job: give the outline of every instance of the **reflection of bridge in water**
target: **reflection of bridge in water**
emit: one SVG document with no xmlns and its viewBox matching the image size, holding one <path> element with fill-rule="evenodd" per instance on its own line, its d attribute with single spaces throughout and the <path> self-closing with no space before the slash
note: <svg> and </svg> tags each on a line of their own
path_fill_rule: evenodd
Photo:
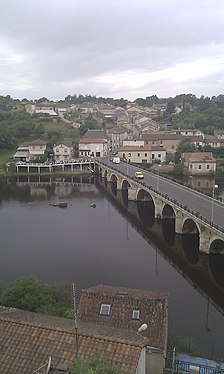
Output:
<svg viewBox="0 0 224 374">
<path fill-rule="evenodd" d="M 158 272 L 157 263 L 157 257 L 158 253 L 162 256 L 196 289 L 200 292 L 207 301 L 207 315 L 209 311 L 209 304 L 213 304 L 217 310 L 224 315 L 224 280 L 223 276 L 224 256 L 219 254 L 213 254 L 207 255 L 199 252 L 197 238 L 194 234 L 190 235 L 182 235 L 175 233 L 175 226 L 174 219 L 165 219 L 161 220 L 153 216 L 148 201 L 128 201 L 127 191 L 123 190 L 114 190 L 114 183 L 109 183 L 104 179 L 98 178 L 97 185 L 106 195 L 111 202 L 115 205 L 120 212 L 130 220 L 132 225 L 138 232 L 155 250 L 155 272 Z"/>
</svg>

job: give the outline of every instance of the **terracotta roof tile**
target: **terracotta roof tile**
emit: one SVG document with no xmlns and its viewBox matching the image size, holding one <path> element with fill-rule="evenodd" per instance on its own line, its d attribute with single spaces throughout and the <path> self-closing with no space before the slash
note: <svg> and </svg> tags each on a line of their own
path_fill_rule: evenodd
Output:
<svg viewBox="0 0 224 374">
<path fill-rule="evenodd" d="M 142 333 L 149 339 L 149 344 L 162 349 L 166 349 L 167 339 L 168 313 L 168 300 L 169 294 L 160 292 L 109 286 L 101 285 L 89 288 L 82 291 L 78 314 L 80 319 L 83 321 L 87 321 L 103 325 L 104 326 L 110 326 L 137 331 L 141 324 L 145 323 L 148 325 L 148 329 Z M 105 316 L 100 314 L 100 310 L 101 304 L 111 304 L 111 313 Z M 133 310 L 140 310 L 139 319 L 133 319 L 132 317 Z"/>
<path fill-rule="evenodd" d="M 1 374 L 19 374 L 32 373 L 47 361 L 51 355 L 52 361 L 52 366 L 55 368 L 63 364 L 70 366 L 76 360 L 76 336 L 74 326 L 74 322 L 71 320 L 22 311 L 15 309 L 0 308 L 0 362 Z M 78 358 L 83 358 L 87 359 L 96 353 L 103 353 L 106 359 L 115 363 L 118 368 L 122 366 L 124 374 L 135 374 L 142 347 L 147 345 L 148 340 L 139 334 L 134 332 L 115 328 L 88 323 L 80 322 L 78 330 Z"/>
</svg>

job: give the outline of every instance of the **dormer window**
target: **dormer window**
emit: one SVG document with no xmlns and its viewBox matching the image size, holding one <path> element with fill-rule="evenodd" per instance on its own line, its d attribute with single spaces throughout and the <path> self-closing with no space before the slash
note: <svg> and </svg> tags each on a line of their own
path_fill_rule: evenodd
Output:
<svg viewBox="0 0 224 374">
<path fill-rule="evenodd" d="M 140 311 L 138 310 L 133 310 L 132 315 L 132 319 L 139 320 L 140 316 Z"/>
<path fill-rule="evenodd" d="M 100 315 L 102 315 L 109 316 L 111 313 L 111 305 L 109 304 L 101 304 L 100 311 Z"/>
</svg>

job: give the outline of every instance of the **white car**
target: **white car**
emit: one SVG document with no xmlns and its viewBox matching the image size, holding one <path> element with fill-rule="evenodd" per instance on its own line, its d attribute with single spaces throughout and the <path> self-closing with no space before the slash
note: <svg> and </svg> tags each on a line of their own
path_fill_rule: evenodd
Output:
<svg viewBox="0 0 224 374">
<path fill-rule="evenodd" d="M 120 163 L 120 158 L 118 157 L 114 157 L 113 159 L 113 163 L 118 164 Z"/>
</svg>

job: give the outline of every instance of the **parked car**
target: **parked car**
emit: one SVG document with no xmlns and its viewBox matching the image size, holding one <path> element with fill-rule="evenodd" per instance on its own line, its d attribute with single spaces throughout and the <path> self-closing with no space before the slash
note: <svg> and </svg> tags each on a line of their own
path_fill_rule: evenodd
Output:
<svg viewBox="0 0 224 374">
<path fill-rule="evenodd" d="M 135 174 L 135 178 L 138 179 L 143 179 L 144 177 L 143 173 L 140 171 L 136 171 Z"/>
<path fill-rule="evenodd" d="M 120 157 L 114 157 L 113 159 L 113 163 L 119 164 L 120 162 Z"/>
</svg>

